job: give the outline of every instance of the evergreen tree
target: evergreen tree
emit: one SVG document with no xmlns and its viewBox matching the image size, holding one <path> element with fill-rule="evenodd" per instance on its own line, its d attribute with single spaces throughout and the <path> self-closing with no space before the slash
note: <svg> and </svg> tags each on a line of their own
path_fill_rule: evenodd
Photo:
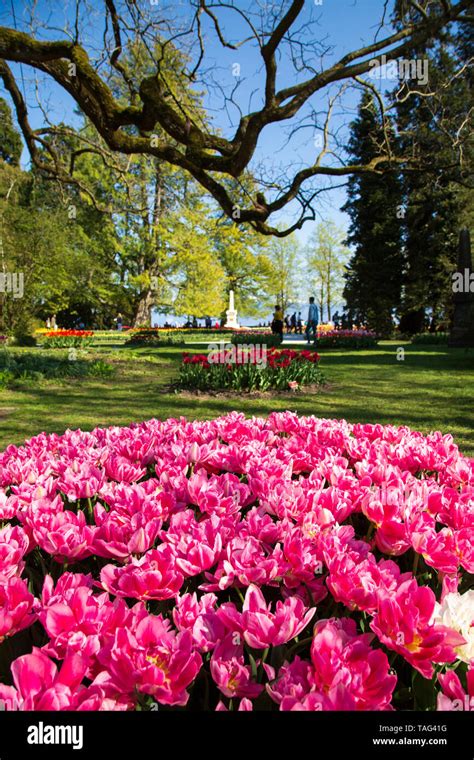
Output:
<svg viewBox="0 0 474 760">
<path fill-rule="evenodd" d="M 351 176 L 348 183 L 348 199 L 342 210 L 347 212 L 351 219 L 347 241 L 353 251 L 347 270 L 344 294 L 350 318 L 375 330 L 381 335 L 389 335 L 392 330 L 394 312 L 400 304 L 403 266 L 400 209 L 402 203 L 400 178 L 395 170 L 383 176 L 364 174 Z M 363 164 L 379 156 L 383 152 L 384 132 L 391 134 L 392 128 L 388 120 L 383 124 L 371 94 L 367 90 L 362 97 L 357 117 L 351 125 L 351 133 L 348 146 L 353 164 Z"/>
<path fill-rule="evenodd" d="M 455 134 L 467 116 L 469 104 L 468 78 L 455 76 L 460 64 L 451 45 L 441 43 L 436 48 L 418 52 L 427 56 L 429 64 L 429 83 L 425 86 L 418 84 L 408 98 L 402 97 L 397 107 L 397 118 L 401 149 L 406 152 L 416 152 L 428 164 L 430 160 L 444 163 L 446 170 L 431 177 L 429 182 L 418 173 L 406 173 L 403 179 L 405 210 L 405 227 L 404 244 L 406 260 L 400 324 L 401 332 L 415 333 L 427 329 L 448 329 L 452 310 L 452 273 L 456 266 L 459 229 L 468 222 L 470 207 L 472 212 L 473 193 L 458 183 L 470 161 L 469 148 L 463 147 L 463 166 L 455 168 L 459 157 Z M 423 93 L 424 89 L 437 90 L 440 94 L 429 102 Z M 449 88 L 443 88 L 442 82 L 450 81 Z"/>
</svg>

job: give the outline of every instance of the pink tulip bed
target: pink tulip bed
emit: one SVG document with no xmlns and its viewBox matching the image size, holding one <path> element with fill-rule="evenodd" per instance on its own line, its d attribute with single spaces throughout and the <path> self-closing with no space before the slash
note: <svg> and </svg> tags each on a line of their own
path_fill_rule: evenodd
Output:
<svg viewBox="0 0 474 760">
<path fill-rule="evenodd" d="M 336 329 L 332 330 L 318 330 L 317 339 L 318 348 L 341 348 L 353 350 L 358 349 L 375 348 L 377 345 L 377 334 L 373 331 L 358 329 Z"/>
<path fill-rule="evenodd" d="M 463 457 L 449 435 L 416 433 L 405 427 L 364 425 L 277 412 L 262 420 L 235 412 L 212 421 L 152 420 L 127 427 L 39 435 L 20 447 L 10 446 L 0 456 L 0 682 L 0 705 L 7 710 L 147 710 L 151 709 L 312 711 L 467 710 L 474 708 L 474 461 Z"/>
</svg>

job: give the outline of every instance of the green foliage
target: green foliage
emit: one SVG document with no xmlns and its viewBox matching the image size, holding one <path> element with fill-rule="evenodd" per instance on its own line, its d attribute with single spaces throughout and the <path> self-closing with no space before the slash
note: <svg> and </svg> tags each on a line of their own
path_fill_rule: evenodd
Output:
<svg viewBox="0 0 474 760">
<path fill-rule="evenodd" d="M 456 267 L 459 230 L 462 226 L 473 222 L 474 191 L 451 182 L 450 171 L 446 170 L 427 181 L 425 176 L 407 172 L 403 180 L 405 210 L 404 225 L 404 242 L 406 262 L 401 310 L 400 330 L 412 334 L 422 332 L 425 328 L 447 330 L 452 316 L 452 273 Z M 399 103 L 397 111 L 398 126 L 401 136 L 401 147 L 407 153 L 417 150 L 427 163 L 443 163 L 446 167 L 455 166 L 463 133 L 469 125 L 468 111 L 471 106 L 472 95 L 469 91 L 468 77 L 456 75 L 456 70 L 466 61 L 456 57 L 453 50 L 443 44 L 423 51 L 413 51 L 413 55 L 425 55 L 429 64 L 429 83 L 424 89 L 441 92 L 435 101 L 429 106 L 421 85 L 418 92 Z M 472 148 L 462 146 L 466 172 L 473 159 Z M 447 77 L 451 78 L 449 89 L 441 86 Z"/>
<path fill-rule="evenodd" d="M 319 309 L 320 321 L 331 320 L 333 313 L 333 305 L 341 301 L 343 295 L 345 266 L 348 262 L 349 252 L 344 243 L 344 231 L 329 220 L 324 223 L 320 223 L 310 239 L 306 249 L 306 264 L 305 275 L 312 288 L 311 294 L 315 296 Z"/>
<path fill-rule="evenodd" d="M 15 166 L 19 166 L 23 146 L 20 135 L 14 126 L 11 111 L 6 101 L 0 97 L 0 159 L 6 163 Z"/>
<path fill-rule="evenodd" d="M 17 346 L 22 347 L 33 347 L 37 345 L 37 341 L 36 337 L 27 333 L 20 329 L 18 329 L 14 332 L 12 343 Z"/>
<path fill-rule="evenodd" d="M 93 336 L 91 335 L 84 336 L 76 335 L 67 336 L 67 335 L 51 335 L 43 335 L 41 342 L 44 349 L 53 349 L 76 348 L 80 349 L 85 348 L 91 345 L 93 341 Z"/>
<path fill-rule="evenodd" d="M 379 335 L 391 335 L 393 313 L 400 306 L 403 268 L 402 229 L 397 213 L 402 201 L 400 178 L 395 170 L 382 176 L 364 174 L 351 176 L 348 183 L 348 199 L 342 210 L 346 211 L 351 219 L 347 241 L 354 250 L 347 269 L 344 295 L 350 316 L 357 322 L 375 330 Z M 383 124 L 371 93 L 364 92 L 359 108 L 357 117 L 352 124 L 349 146 L 352 163 L 367 163 L 379 156 L 384 142 L 384 129 L 392 133 L 393 128 L 387 116 Z"/>
<path fill-rule="evenodd" d="M 301 285 L 304 280 L 302 270 L 302 262 L 301 251 L 296 236 L 283 238 L 273 238 L 267 245 L 267 256 L 270 262 L 270 272 L 267 285 L 269 292 L 273 297 L 272 308 L 277 302 L 285 313 L 292 304 L 299 303 L 301 299 Z"/>
<path fill-rule="evenodd" d="M 231 343 L 235 345 L 265 345 L 268 347 L 276 347 L 281 345 L 281 340 L 279 335 L 268 333 L 260 333 L 256 331 L 254 332 L 232 334 Z"/>
<path fill-rule="evenodd" d="M 447 345 L 449 336 L 449 333 L 443 332 L 429 332 L 425 333 L 414 334 L 411 338 L 411 343 L 421 345 Z"/>
<path fill-rule="evenodd" d="M 205 356 L 188 358 L 185 354 L 184 360 L 180 367 L 177 387 L 183 389 L 206 391 L 214 391 L 225 390 L 241 392 L 264 391 L 270 390 L 287 391 L 291 389 L 290 383 L 294 385 L 294 390 L 302 386 L 313 385 L 318 385 L 324 382 L 324 378 L 317 361 L 312 361 L 299 352 L 285 351 L 281 356 L 269 355 L 268 362 L 259 364 L 252 362 L 251 357 L 238 363 L 208 363 Z M 287 358 L 285 354 L 292 354 L 293 358 Z"/>
<path fill-rule="evenodd" d="M 28 383 L 56 379 L 96 377 L 106 378 L 113 376 L 115 371 L 113 367 L 102 359 L 94 360 L 88 360 L 81 358 L 71 361 L 66 357 L 55 357 L 39 352 L 30 353 L 24 352 L 14 354 L 3 349 L 0 353 L 0 387 L 14 387 L 19 383 Z"/>
<path fill-rule="evenodd" d="M 357 350 L 375 348 L 377 345 L 377 339 L 375 336 L 367 335 L 356 336 L 342 335 L 326 335 L 322 333 L 318 335 L 316 344 L 318 349 L 323 348 L 332 348 L 353 350 Z"/>
<path fill-rule="evenodd" d="M 213 329 L 205 331 L 197 329 L 188 329 L 184 330 L 174 329 L 170 330 L 151 328 L 144 328 L 132 331 L 125 344 L 127 346 L 162 346 L 183 345 L 189 342 L 200 342 L 231 339 L 231 334 L 229 331 Z"/>
</svg>

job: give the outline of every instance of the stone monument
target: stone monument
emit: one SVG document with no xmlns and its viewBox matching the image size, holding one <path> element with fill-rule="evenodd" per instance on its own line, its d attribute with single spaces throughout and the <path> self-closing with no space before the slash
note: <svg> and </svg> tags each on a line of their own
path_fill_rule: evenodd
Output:
<svg viewBox="0 0 474 760">
<path fill-rule="evenodd" d="M 233 290 L 229 290 L 229 307 L 226 311 L 226 322 L 224 326 L 225 328 L 234 329 L 239 329 L 240 327 L 237 321 L 237 312 L 234 306 L 234 294 Z"/>
</svg>

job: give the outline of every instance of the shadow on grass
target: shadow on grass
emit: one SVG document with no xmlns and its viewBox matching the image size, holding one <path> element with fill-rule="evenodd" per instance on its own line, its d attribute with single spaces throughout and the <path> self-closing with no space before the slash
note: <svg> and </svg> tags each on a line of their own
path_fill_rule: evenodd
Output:
<svg viewBox="0 0 474 760">
<path fill-rule="evenodd" d="M 254 396 L 220 397 L 183 396 L 165 391 L 176 375 L 183 349 L 174 347 L 123 349 L 121 345 L 116 352 L 117 376 L 110 380 L 91 379 L 59 385 L 40 385 L 17 391 L 5 391 L 0 394 L 0 449 L 12 442 L 17 444 L 43 430 L 47 432 L 63 432 L 67 427 L 89 429 L 99 426 L 123 425 L 153 417 L 161 418 L 186 416 L 190 419 L 214 417 L 235 409 L 249 415 L 266 415 L 274 411 L 290 410 L 328 418 L 344 418 L 351 422 L 393 424 L 404 424 L 424 432 L 437 429 L 452 433 L 461 450 L 474 452 L 474 426 L 472 398 L 474 394 L 474 354 L 466 356 L 463 350 L 453 350 L 436 347 L 407 347 L 405 362 L 396 362 L 396 345 L 379 349 L 361 352 L 333 352 L 322 355 L 322 366 L 330 387 L 322 392 L 258 398 Z"/>
</svg>

